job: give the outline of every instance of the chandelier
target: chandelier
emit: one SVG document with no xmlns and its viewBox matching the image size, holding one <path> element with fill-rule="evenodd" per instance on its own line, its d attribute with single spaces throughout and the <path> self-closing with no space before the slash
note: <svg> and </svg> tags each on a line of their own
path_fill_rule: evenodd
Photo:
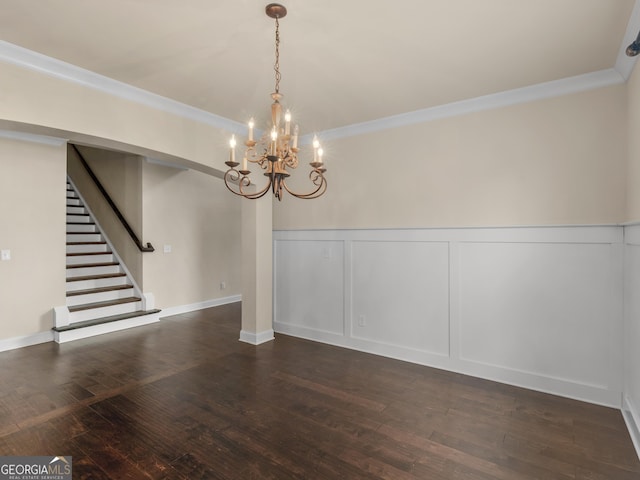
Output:
<svg viewBox="0 0 640 480">
<path fill-rule="evenodd" d="M 279 4 L 273 3 L 266 6 L 266 15 L 275 19 L 275 92 L 270 95 L 273 101 L 271 108 L 271 126 L 258 140 L 254 140 L 254 121 L 252 117 L 248 123 L 248 138 L 245 142 L 246 147 L 241 163 L 236 161 L 236 143 L 235 134 L 230 141 L 230 157 L 226 164 L 229 168 L 224 176 L 225 185 L 233 193 L 249 199 L 258 199 L 271 190 L 277 199 L 282 201 L 283 190 L 298 198 L 307 199 L 317 198 L 326 191 L 327 184 L 324 174 L 323 152 L 316 135 L 312 141 L 313 159 L 310 163 L 311 168 L 309 178 L 313 186 L 308 193 L 299 193 L 292 190 L 287 186 L 286 180 L 290 175 L 286 168 L 295 169 L 298 165 L 298 152 L 299 128 L 296 124 L 292 129 L 292 117 L 288 109 L 283 116 L 280 101 L 283 96 L 279 91 L 281 76 L 279 69 L 279 47 L 280 43 L 279 26 L 279 19 L 285 17 L 287 12 L 286 8 Z M 266 186 L 259 190 L 249 189 L 254 184 L 249 177 L 251 173 L 250 164 L 259 166 L 267 180 Z"/>
</svg>

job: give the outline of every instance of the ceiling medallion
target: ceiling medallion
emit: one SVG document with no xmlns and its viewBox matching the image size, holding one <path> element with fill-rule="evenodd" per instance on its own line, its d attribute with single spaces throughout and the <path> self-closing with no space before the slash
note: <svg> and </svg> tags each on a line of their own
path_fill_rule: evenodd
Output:
<svg viewBox="0 0 640 480">
<path fill-rule="evenodd" d="M 287 15 L 287 9 L 282 5 L 273 3 L 266 6 L 266 15 L 275 19 L 275 91 L 271 95 L 273 102 L 271 106 L 271 127 L 256 141 L 254 137 L 254 121 L 252 117 L 248 123 L 248 139 L 244 142 L 246 147 L 241 163 L 237 162 L 235 153 L 236 145 L 235 134 L 230 141 L 230 157 L 226 164 L 229 168 L 224 176 L 225 185 L 233 193 L 249 199 L 256 199 L 262 197 L 271 189 L 276 199 L 281 200 L 284 191 L 298 198 L 307 199 L 317 198 L 326 192 L 327 184 L 324 174 L 326 170 L 323 160 L 323 152 L 316 135 L 313 140 L 313 160 L 308 164 L 312 167 L 308 177 L 313 185 L 308 193 L 300 193 L 290 190 L 285 181 L 290 175 L 286 168 L 295 169 L 298 165 L 298 148 L 299 130 L 298 125 L 292 126 L 292 118 L 289 110 L 282 114 L 281 100 L 283 96 L 279 91 L 281 76 L 279 68 L 279 47 L 280 43 L 279 20 Z M 258 165 L 268 179 L 266 185 L 258 191 L 249 188 L 253 183 L 249 177 L 250 173 L 249 164 Z"/>
</svg>

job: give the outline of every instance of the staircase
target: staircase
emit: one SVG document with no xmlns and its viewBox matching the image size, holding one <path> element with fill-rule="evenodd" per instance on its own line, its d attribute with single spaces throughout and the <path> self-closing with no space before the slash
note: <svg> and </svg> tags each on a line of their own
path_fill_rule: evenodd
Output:
<svg viewBox="0 0 640 480">
<path fill-rule="evenodd" d="M 66 291 L 66 307 L 54 307 L 54 335 L 56 342 L 61 343 L 152 323 L 159 320 L 159 310 L 153 308 L 153 297 L 142 293 L 100 229 L 94 218 L 70 180 L 67 182 L 67 202 Z"/>
</svg>

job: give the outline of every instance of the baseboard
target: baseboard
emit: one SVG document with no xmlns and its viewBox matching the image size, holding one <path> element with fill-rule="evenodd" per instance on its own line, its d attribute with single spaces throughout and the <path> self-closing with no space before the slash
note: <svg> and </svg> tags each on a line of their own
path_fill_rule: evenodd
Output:
<svg viewBox="0 0 640 480">
<path fill-rule="evenodd" d="M 258 345 L 274 340 L 274 330 L 270 329 L 262 332 L 256 333 L 248 332 L 241 329 L 239 341 L 253 345 Z"/>
<path fill-rule="evenodd" d="M 161 319 L 171 316 L 200 310 L 213 307 L 229 304 L 239 302 L 243 299 L 241 295 L 234 295 L 231 296 L 208 300 L 191 304 L 184 305 L 165 308 L 162 308 Z"/>
<path fill-rule="evenodd" d="M 640 460 L 640 417 L 631 400 L 625 394 L 623 397 L 623 404 L 622 413 L 634 446 L 637 454 Z"/>
<path fill-rule="evenodd" d="M 30 335 L 17 337 L 0 340 L 0 352 L 7 351 L 44 343 L 56 341 L 53 330 Z M 199 310 L 212 307 L 238 302 L 242 299 L 241 295 L 234 295 L 232 296 L 209 300 L 192 304 L 172 307 L 167 308 L 162 310 L 160 320 L 166 317 Z M 83 338 L 75 334 L 70 335 L 66 335 L 62 342 L 70 341 L 74 339 Z M 109 333 L 101 330 L 98 334 Z M 140 325 L 131 325 L 135 327 Z"/>
<path fill-rule="evenodd" d="M 0 340 L 0 352 L 16 349 L 54 341 L 54 336 L 52 330 L 31 335 L 23 336 Z"/>
<path fill-rule="evenodd" d="M 463 360 L 412 349 L 331 333 L 289 324 L 284 322 L 274 322 L 274 328 L 277 333 L 340 347 L 433 368 L 445 370 L 540 392 L 613 408 L 621 409 L 620 392 L 603 386 L 590 385 L 568 380 L 519 371 L 504 367 L 487 365 L 467 360 Z"/>
</svg>

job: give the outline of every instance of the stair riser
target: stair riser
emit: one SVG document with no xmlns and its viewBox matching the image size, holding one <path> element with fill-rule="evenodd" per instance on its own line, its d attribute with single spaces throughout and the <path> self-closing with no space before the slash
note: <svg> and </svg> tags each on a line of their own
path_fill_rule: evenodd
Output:
<svg viewBox="0 0 640 480">
<path fill-rule="evenodd" d="M 77 234 L 70 234 L 72 235 L 66 234 L 66 242 L 90 242 L 103 241 L 102 235 L 99 233 L 81 233 Z"/>
<path fill-rule="evenodd" d="M 115 260 L 113 254 L 109 253 L 97 255 L 90 255 L 68 256 L 66 258 L 66 265 L 79 265 L 86 264 L 101 263 L 114 262 Z"/>
<path fill-rule="evenodd" d="M 115 277 L 111 278 L 97 279 L 77 281 L 73 281 L 67 282 L 66 287 L 67 292 L 73 291 L 82 290 L 120 285 L 123 285 L 127 283 L 127 280 L 125 276 L 120 277 Z"/>
<path fill-rule="evenodd" d="M 127 313 L 132 313 L 142 308 L 142 302 L 132 302 L 124 304 L 85 310 L 70 313 L 69 318 L 70 324 L 81 321 L 91 320 L 108 316 L 117 315 Z"/>
<path fill-rule="evenodd" d="M 159 320 L 159 313 L 152 315 L 147 315 L 119 321 L 107 323 L 99 325 L 62 332 L 54 332 L 54 338 L 57 343 L 62 343 L 117 331 L 158 322 Z"/>
<path fill-rule="evenodd" d="M 87 213 L 86 209 L 82 206 L 73 206 L 67 205 L 66 210 L 67 215 L 81 214 L 85 214 Z"/>
<path fill-rule="evenodd" d="M 126 289 L 112 291 L 72 296 L 67 298 L 66 304 L 68 307 L 97 302 L 107 301 L 130 297 L 134 295 L 134 288 L 130 288 Z"/>
<path fill-rule="evenodd" d="M 86 245 L 66 245 L 66 253 L 79 253 L 96 252 L 100 252 L 107 251 L 108 247 L 106 244 L 100 244 L 96 245 L 92 244 Z"/>
<path fill-rule="evenodd" d="M 84 233 L 92 233 L 97 232 L 97 230 L 96 225 L 92 224 L 84 225 L 73 225 L 67 224 L 67 232 Z"/>
<path fill-rule="evenodd" d="M 90 216 L 86 215 L 81 215 L 67 214 L 66 217 L 66 222 L 69 223 L 92 223 L 92 220 Z"/>
<path fill-rule="evenodd" d="M 76 193 L 72 191 L 67 191 L 66 193 L 66 197 L 69 198 L 78 198 Z"/>
<path fill-rule="evenodd" d="M 113 266 L 89 267 L 74 268 L 72 269 L 67 269 L 66 277 L 67 279 L 77 277 L 87 276 L 94 275 L 100 275 L 116 273 L 121 273 L 122 271 L 119 265 L 115 265 Z"/>
<path fill-rule="evenodd" d="M 80 199 L 78 198 L 73 198 L 67 197 L 66 201 L 66 205 L 69 206 L 81 206 L 82 204 Z"/>
</svg>

